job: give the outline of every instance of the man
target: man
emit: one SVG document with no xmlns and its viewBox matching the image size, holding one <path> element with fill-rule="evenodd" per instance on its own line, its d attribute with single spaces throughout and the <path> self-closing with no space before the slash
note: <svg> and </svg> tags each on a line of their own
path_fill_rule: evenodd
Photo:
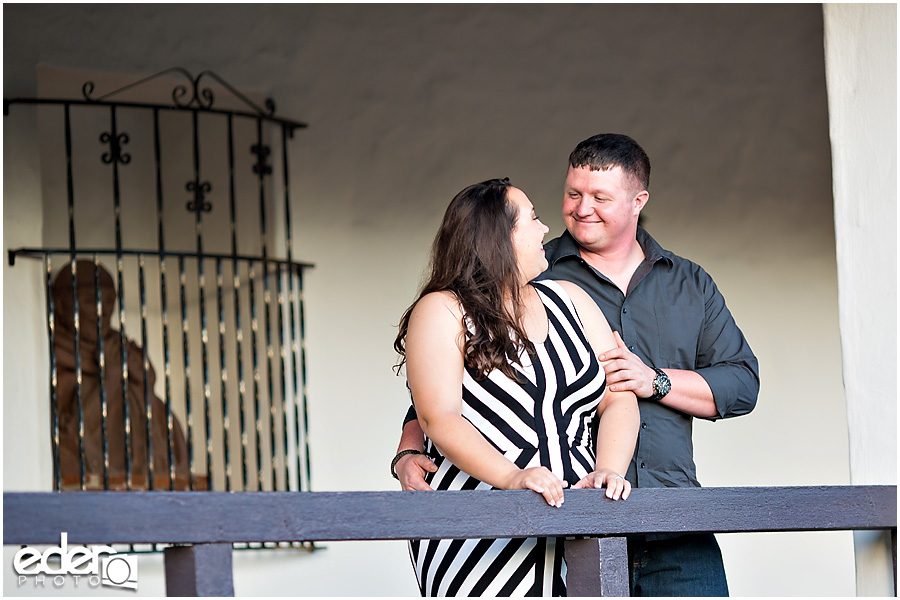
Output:
<svg viewBox="0 0 900 600">
<path fill-rule="evenodd" d="M 649 200 L 649 159 L 637 143 L 626 135 L 600 134 L 581 142 L 570 155 L 562 208 L 566 232 L 545 246 L 549 267 L 540 278 L 567 280 L 582 286 L 601 308 L 615 334 L 617 347 L 602 353 L 609 390 L 633 390 L 639 401 L 641 424 L 637 447 L 626 477 L 636 487 L 698 487 L 691 440 L 693 416 L 711 420 L 748 414 L 755 406 L 759 387 L 758 363 L 710 276 L 699 265 L 664 250 L 638 224 L 639 214 Z M 690 535 L 637 536 L 628 540 L 632 596 L 726 596 L 728 591 L 720 550 L 712 534 Z M 392 464 L 392 471 L 405 489 L 430 489 L 422 477 L 435 466 L 422 454 L 423 436 L 412 409 L 404 426 L 398 455 Z"/>
</svg>

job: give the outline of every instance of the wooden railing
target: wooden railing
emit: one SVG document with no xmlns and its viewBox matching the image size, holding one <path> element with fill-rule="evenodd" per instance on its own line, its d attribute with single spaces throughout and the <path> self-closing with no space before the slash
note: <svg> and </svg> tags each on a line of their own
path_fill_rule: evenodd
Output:
<svg viewBox="0 0 900 600">
<path fill-rule="evenodd" d="M 164 550 L 167 595 L 190 596 L 225 596 L 234 594 L 231 556 L 233 543 L 304 541 L 375 540 L 546 536 L 589 537 L 566 542 L 569 594 L 577 596 L 628 596 L 626 535 L 646 533 L 823 531 L 834 530 L 888 530 L 892 533 L 895 589 L 896 565 L 897 486 L 832 486 L 826 487 L 635 489 L 627 501 L 611 502 L 597 490 L 566 490 L 564 506 L 552 509 L 536 494 L 517 491 L 377 492 L 118 492 L 4 493 L 2 542 L 6 545 L 58 545 L 61 532 L 68 532 L 68 544 L 178 544 Z"/>
</svg>

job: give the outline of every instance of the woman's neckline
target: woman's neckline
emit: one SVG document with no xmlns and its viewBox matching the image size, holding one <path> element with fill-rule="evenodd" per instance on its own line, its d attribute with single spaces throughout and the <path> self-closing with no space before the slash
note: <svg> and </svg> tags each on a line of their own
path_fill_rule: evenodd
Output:
<svg viewBox="0 0 900 600">
<path fill-rule="evenodd" d="M 535 295 L 542 308 L 543 322 L 543 333 L 541 341 L 536 341 L 529 336 L 527 331 L 524 331 L 528 337 L 529 342 L 537 346 L 544 346 L 549 338 L 550 328 L 550 317 L 546 305 L 540 292 L 532 282 L 528 282 L 527 287 L 534 290 Z"/>
</svg>

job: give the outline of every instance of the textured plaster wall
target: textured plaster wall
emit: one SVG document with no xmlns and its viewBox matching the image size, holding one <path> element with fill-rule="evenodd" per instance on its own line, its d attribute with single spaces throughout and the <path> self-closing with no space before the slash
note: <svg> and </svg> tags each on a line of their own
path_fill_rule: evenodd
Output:
<svg viewBox="0 0 900 600">
<path fill-rule="evenodd" d="M 763 381 L 758 408 L 748 417 L 716 423 L 697 422 L 694 438 L 700 480 L 707 486 L 849 484 L 846 415 L 841 377 L 829 143 L 820 6 L 620 5 L 373 6 L 341 5 L 4 5 L 4 96 L 34 95 L 37 65 L 144 76 L 177 65 L 194 72 L 211 69 L 240 88 L 273 96 L 282 115 L 311 123 L 292 145 L 295 257 L 317 264 L 306 280 L 313 482 L 316 490 L 396 489 L 387 471 L 408 401 L 402 379 L 393 376 L 395 323 L 415 293 L 433 234 L 447 202 L 464 185 L 490 177 L 508 176 L 529 195 L 554 236 L 563 231 L 559 210 L 567 154 L 578 141 L 601 130 L 629 133 L 643 145 L 654 162 L 646 226 L 663 245 L 702 264 L 713 275 L 760 360 Z M 46 373 L 39 283 L 33 267 L 4 268 L 4 489 L 38 489 L 50 481 L 46 429 Z M 235 584 L 238 595 L 416 595 L 404 544 L 391 542 L 332 543 L 316 554 L 236 552 Z M 854 593 L 851 535 L 840 533 L 720 535 L 733 595 L 846 595 Z M 35 122 L 11 116 L 4 120 L 4 247 L 39 243 L 42 230 Z M 162 593 L 158 559 L 142 559 L 142 593 Z M 29 453 L 23 464 L 12 458 L 12 449 L 25 446 Z M 31 593 L 6 579 L 5 593 Z"/>
<path fill-rule="evenodd" d="M 896 5 L 829 5 L 824 8 L 831 139 L 833 150 L 835 214 L 838 274 L 841 285 L 839 298 L 844 381 L 846 388 L 849 429 L 851 478 L 853 484 L 897 484 L 897 393 L 883 381 L 896 381 L 897 368 L 897 184 Z M 889 534 L 877 532 L 856 532 L 857 588 L 859 595 L 881 596 L 894 594 Z"/>
</svg>

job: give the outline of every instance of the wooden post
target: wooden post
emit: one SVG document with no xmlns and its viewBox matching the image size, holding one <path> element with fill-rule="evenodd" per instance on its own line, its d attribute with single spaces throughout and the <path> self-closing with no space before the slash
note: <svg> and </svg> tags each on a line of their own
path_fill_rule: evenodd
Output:
<svg viewBox="0 0 900 600">
<path fill-rule="evenodd" d="M 609 537 L 585 539 L 566 540 L 565 555 L 567 567 L 567 595 L 585 597 L 626 597 L 630 595 L 628 562 L 626 537 Z"/>
<path fill-rule="evenodd" d="M 232 561 L 232 545 L 228 543 L 170 546 L 164 552 L 166 591 L 167 596 L 209 597 L 214 596 L 234 596 Z"/>
<path fill-rule="evenodd" d="M 897 586 L 897 527 L 891 529 L 892 554 L 893 570 L 894 595 L 895 597 L 898 595 Z"/>
</svg>

